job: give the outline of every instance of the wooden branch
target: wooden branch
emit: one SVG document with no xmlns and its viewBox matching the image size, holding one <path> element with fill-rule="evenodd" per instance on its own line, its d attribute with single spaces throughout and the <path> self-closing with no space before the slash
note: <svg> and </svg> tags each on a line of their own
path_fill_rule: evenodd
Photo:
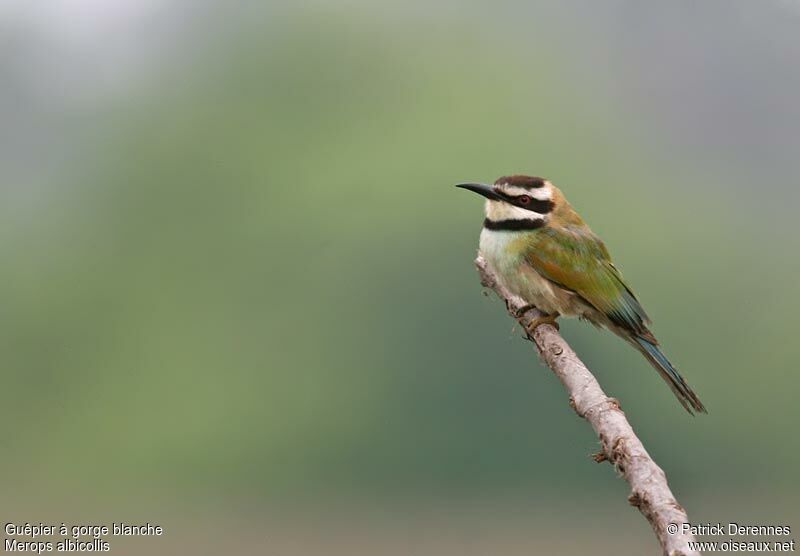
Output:
<svg viewBox="0 0 800 556">
<path fill-rule="evenodd" d="M 606 395 L 593 375 L 552 325 L 544 323 L 538 325 L 528 337 L 535 344 L 540 355 L 547 365 L 558 377 L 570 395 L 570 405 L 578 415 L 588 420 L 600 440 L 603 451 L 593 457 L 597 462 L 610 461 L 630 485 L 631 491 L 628 501 L 648 519 L 666 556 L 699 556 L 700 552 L 689 548 L 688 541 L 696 541 L 693 536 L 682 531 L 682 525 L 689 522 L 687 515 L 670 490 L 664 471 L 653 461 L 631 427 L 617 400 Z M 476 264 L 483 285 L 494 290 L 505 302 L 510 314 L 527 330 L 543 313 L 509 291 L 498 282 L 494 273 L 482 257 L 478 257 Z"/>
</svg>

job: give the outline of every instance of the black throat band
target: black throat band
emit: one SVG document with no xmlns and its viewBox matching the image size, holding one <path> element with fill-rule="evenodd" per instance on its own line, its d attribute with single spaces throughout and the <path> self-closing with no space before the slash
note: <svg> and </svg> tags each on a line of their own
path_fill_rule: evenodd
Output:
<svg viewBox="0 0 800 556">
<path fill-rule="evenodd" d="M 509 231 L 532 230 L 538 229 L 546 225 L 544 218 L 530 219 L 509 219 L 496 221 L 485 218 L 483 226 L 489 230 Z"/>
</svg>

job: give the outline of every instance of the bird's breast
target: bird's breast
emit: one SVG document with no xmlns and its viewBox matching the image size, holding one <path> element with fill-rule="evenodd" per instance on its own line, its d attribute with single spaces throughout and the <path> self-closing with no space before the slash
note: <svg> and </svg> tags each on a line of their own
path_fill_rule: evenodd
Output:
<svg viewBox="0 0 800 556">
<path fill-rule="evenodd" d="M 524 235 L 512 232 L 491 230 L 484 228 L 481 234 L 479 250 L 481 254 L 495 272 L 502 283 L 507 289 L 545 312 L 566 315 L 580 315 L 582 311 L 579 301 L 573 293 L 563 289 L 541 275 L 526 261 L 528 250 L 532 248 L 531 243 Z"/>
<path fill-rule="evenodd" d="M 521 261 L 524 255 L 524 246 L 521 244 L 519 234 L 512 233 L 507 231 L 495 230 L 484 228 L 481 233 L 480 238 L 479 251 L 497 273 L 504 274 L 511 272 L 516 272 Z"/>
</svg>

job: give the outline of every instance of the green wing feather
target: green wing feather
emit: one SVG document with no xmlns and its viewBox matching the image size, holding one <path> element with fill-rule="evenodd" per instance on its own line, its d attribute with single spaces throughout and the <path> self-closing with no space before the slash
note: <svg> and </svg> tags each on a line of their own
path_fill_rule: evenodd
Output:
<svg viewBox="0 0 800 556">
<path fill-rule="evenodd" d="M 585 226 L 580 227 L 542 228 L 531 235 L 527 261 L 539 274 L 563 288 L 574 292 L 606 317 L 617 327 L 616 332 L 630 341 L 645 356 L 671 388 L 686 411 L 707 411 L 696 395 L 658 347 L 658 342 L 647 326 L 650 321 L 644 310 L 611 261 L 608 251 L 602 241 Z"/>
<path fill-rule="evenodd" d="M 613 264 L 604 243 L 587 227 L 542 228 L 532 235 L 527 262 L 541 275 L 560 286 L 577 294 L 616 325 L 642 336 L 653 338 L 647 327 L 650 321 L 645 311 Z"/>
</svg>

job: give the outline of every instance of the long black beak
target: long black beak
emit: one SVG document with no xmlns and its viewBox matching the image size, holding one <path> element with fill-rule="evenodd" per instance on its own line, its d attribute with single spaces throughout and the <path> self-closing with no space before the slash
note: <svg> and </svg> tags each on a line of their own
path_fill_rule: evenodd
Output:
<svg viewBox="0 0 800 556">
<path fill-rule="evenodd" d="M 484 184 L 474 183 L 464 183 L 462 184 L 457 184 L 456 187 L 466 189 L 472 191 L 489 199 L 494 200 L 502 200 L 501 196 L 494 191 L 493 186 Z"/>
</svg>

